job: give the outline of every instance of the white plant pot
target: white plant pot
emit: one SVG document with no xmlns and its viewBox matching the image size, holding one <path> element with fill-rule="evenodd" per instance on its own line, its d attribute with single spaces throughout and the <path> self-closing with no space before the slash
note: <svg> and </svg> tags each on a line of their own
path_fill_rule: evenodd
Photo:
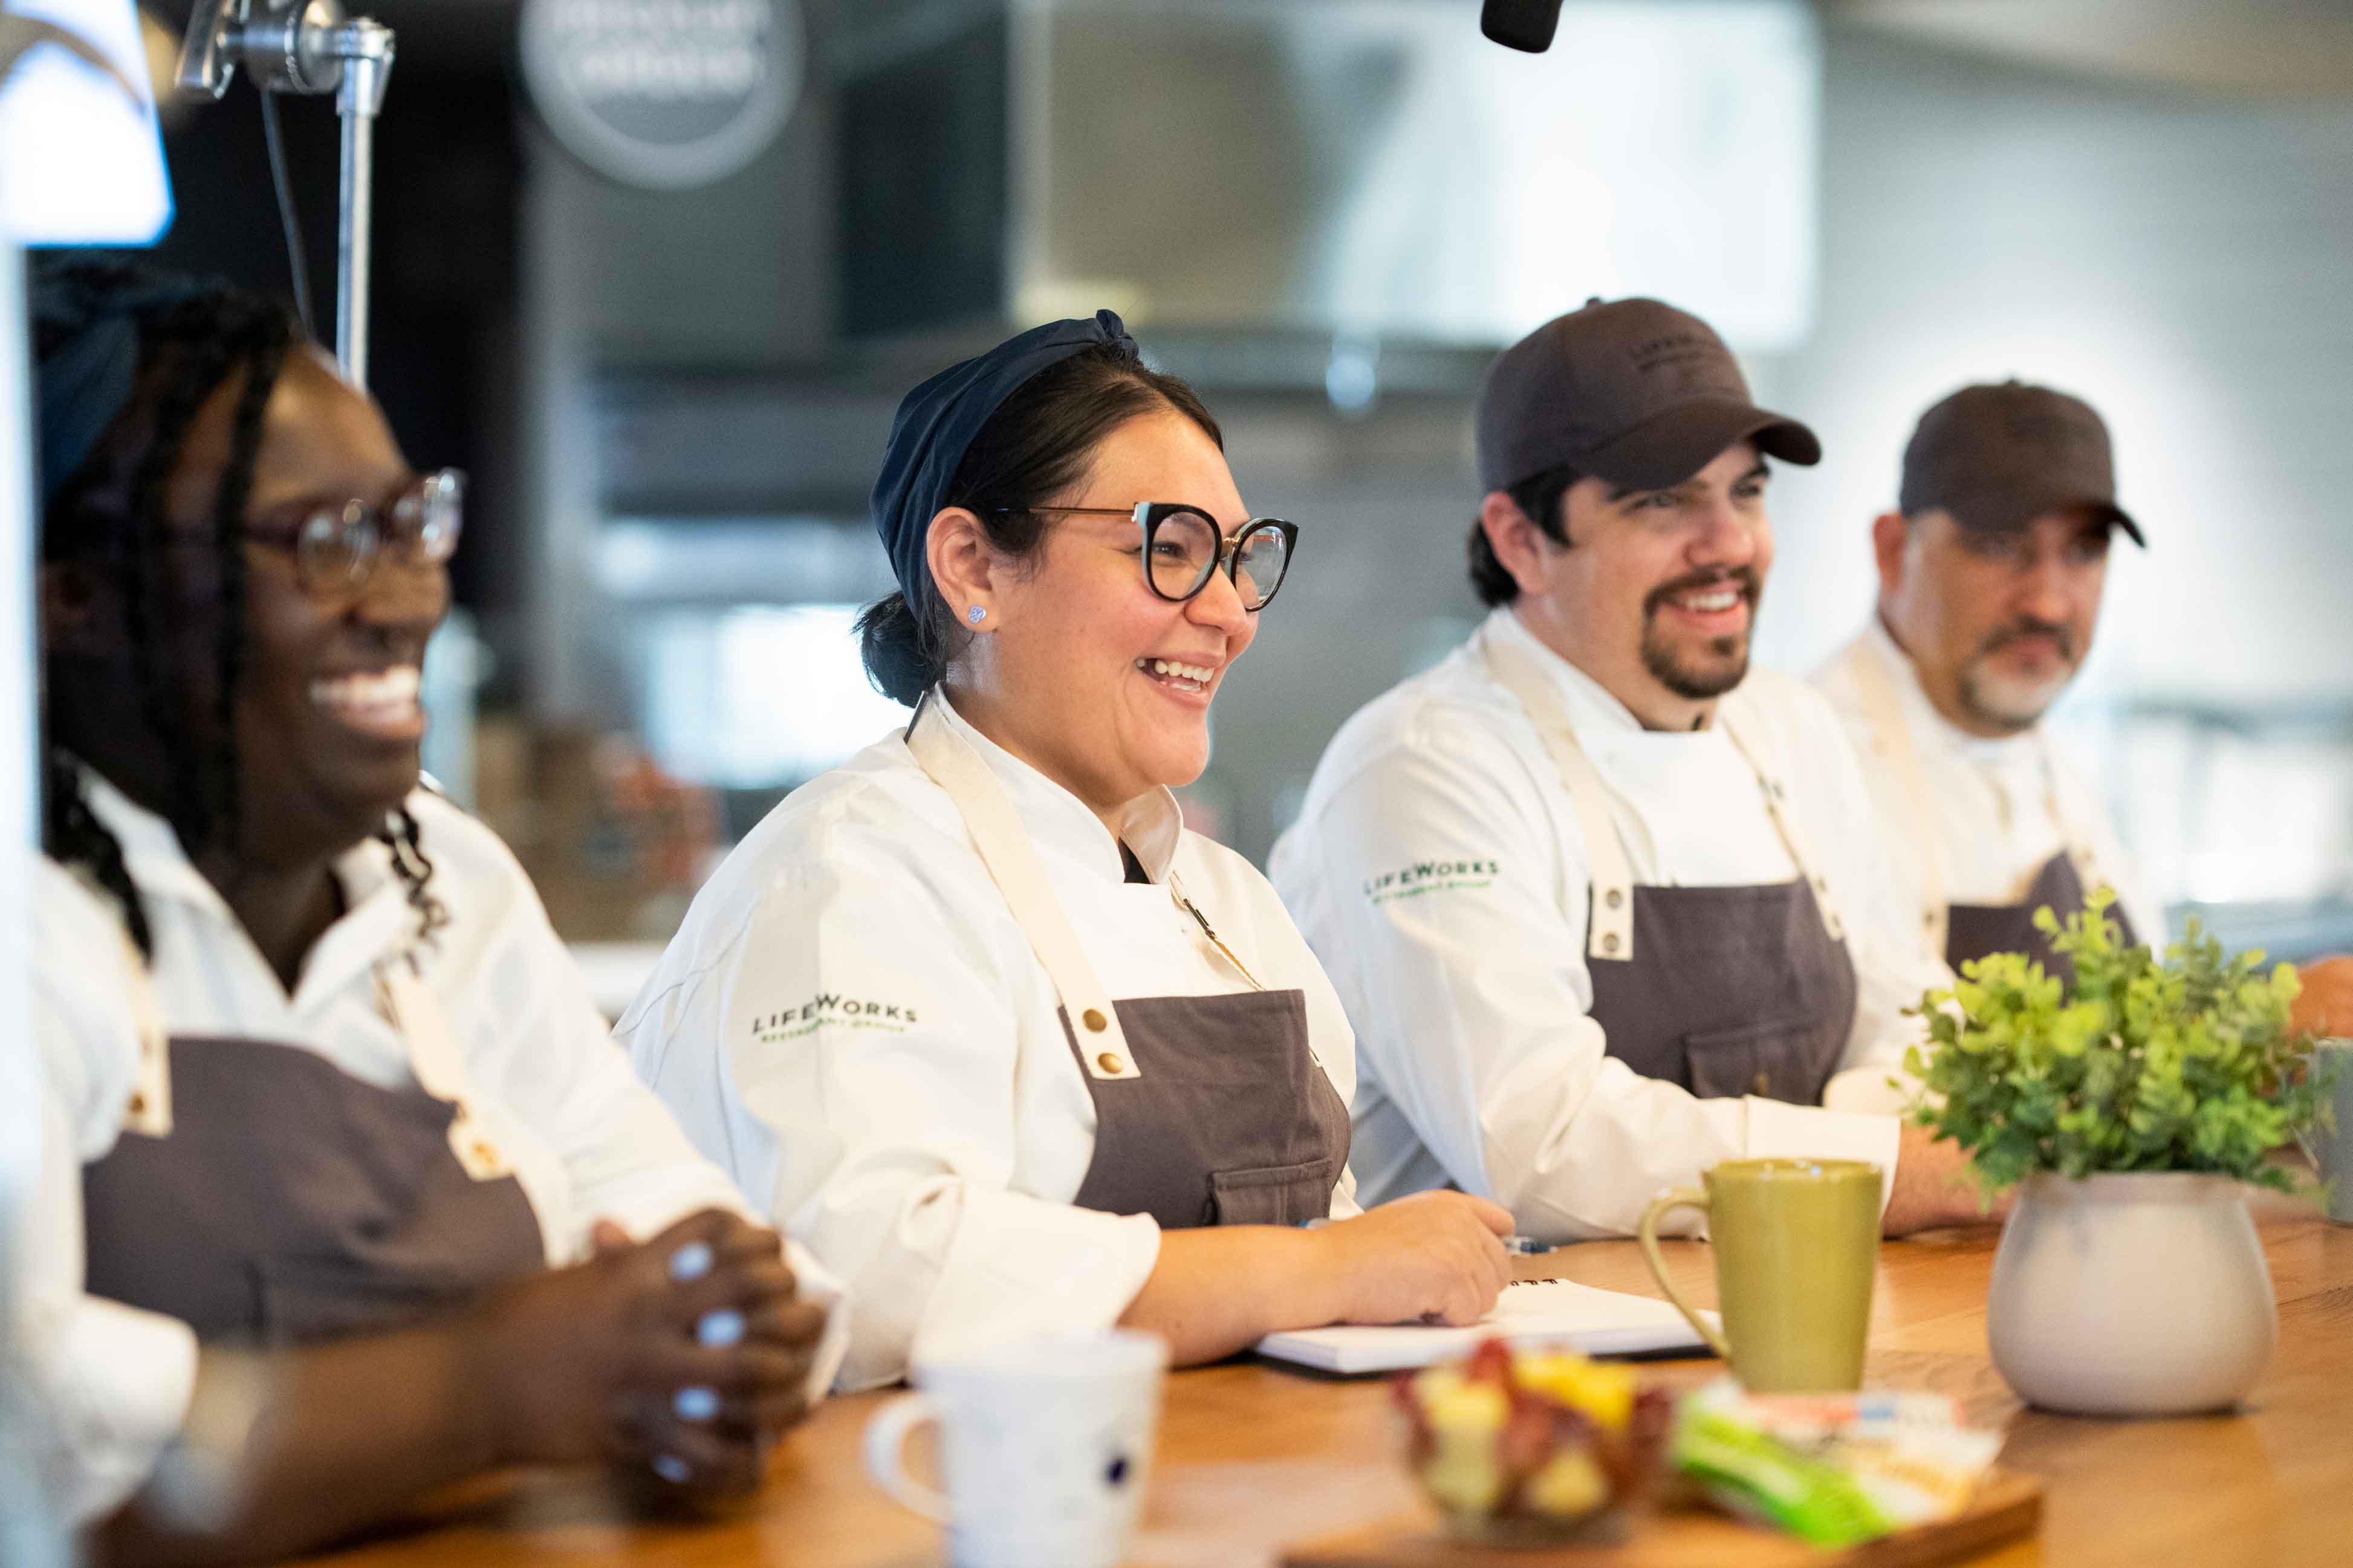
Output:
<svg viewBox="0 0 2353 1568">
<path fill-rule="evenodd" d="M 2253 1388 L 2272 1354 L 2277 1337 L 2277 1309 L 2266 1263 L 2240 1184 L 2226 1177 L 2192 1173 L 2102 1173 L 2079 1180 L 2046 1173 L 2028 1177 L 1999 1246 L 1987 1308 L 1992 1360 L 2011 1387 L 2029 1403 L 2051 1411 L 2103 1415 L 2174 1415 L 2213 1411 L 2235 1405 Z"/>
</svg>

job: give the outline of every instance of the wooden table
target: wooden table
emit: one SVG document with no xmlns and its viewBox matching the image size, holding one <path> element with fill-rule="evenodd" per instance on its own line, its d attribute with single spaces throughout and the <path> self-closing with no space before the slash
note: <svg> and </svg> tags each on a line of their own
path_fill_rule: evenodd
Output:
<svg viewBox="0 0 2353 1568">
<path fill-rule="evenodd" d="M 2353 1565 L 2353 1229 L 2300 1218 L 2266 1224 L 2263 1236 L 2280 1305 L 2281 1349 L 2242 1415 L 2138 1423 L 2069 1418 L 2022 1410 L 1988 1360 L 1983 1306 L 1996 1237 L 1991 1230 L 1945 1233 L 1883 1246 L 1877 1278 L 1868 1381 L 1875 1386 L 1936 1388 L 1961 1398 L 1977 1423 L 2006 1428 L 2005 1466 L 2041 1477 L 2048 1489 L 2042 1534 L 1980 1560 L 2003 1568 L 2046 1563 L 2055 1568 L 2291 1568 Z M 769 1483 L 737 1516 L 699 1525 L 631 1521 L 607 1493 L 581 1478 L 510 1478 L 455 1500 L 412 1532 L 316 1560 L 346 1568 L 481 1568 L 571 1558 L 711 1568 L 754 1563 L 811 1568 L 937 1568 L 940 1532 L 884 1500 L 862 1474 L 860 1436 L 881 1394 L 835 1400 L 781 1447 Z M 1173 1374 L 1167 1393 L 1160 1462 L 1134 1562 L 1143 1568 L 1265 1568 L 1282 1544 L 1380 1519 L 1409 1500 L 1383 1384 L 1316 1379 L 1260 1364 L 1235 1363 Z M 1647 1271 L 1630 1242 L 1580 1245 L 1524 1262 L 1525 1278 L 1566 1278 L 1618 1289 L 1648 1289 Z M 1714 1301 L 1707 1251 L 1689 1242 L 1667 1244 L 1679 1280 L 1698 1300 Z M 1657 1368 L 1669 1380 L 1700 1382 L 1718 1370 L 1715 1363 L 1672 1363 Z"/>
</svg>

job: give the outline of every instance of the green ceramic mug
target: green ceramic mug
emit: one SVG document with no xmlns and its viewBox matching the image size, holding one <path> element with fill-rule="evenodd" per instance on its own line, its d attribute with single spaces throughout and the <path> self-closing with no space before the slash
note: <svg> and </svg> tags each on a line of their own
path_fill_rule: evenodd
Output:
<svg viewBox="0 0 2353 1568">
<path fill-rule="evenodd" d="M 1757 1392 L 1855 1391 L 1861 1383 L 1881 1223 L 1882 1172 L 1874 1163 L 1845 1160 L 1758 1159 L 1723 1162 L 1704 1173 L 1704 1189 L 1667 1190 L 1649 1204 L 1640 1224 L 1639 1238 L 1657 1280 L 1670 1300 L 1750 1390 Z M 1695 1311 L 1674 1285 L 1657 1249 L 1657 1225 L 1669 1211 L 1688 1205 L 1708 1213 L 1723 1331 Z"/>
</svg>

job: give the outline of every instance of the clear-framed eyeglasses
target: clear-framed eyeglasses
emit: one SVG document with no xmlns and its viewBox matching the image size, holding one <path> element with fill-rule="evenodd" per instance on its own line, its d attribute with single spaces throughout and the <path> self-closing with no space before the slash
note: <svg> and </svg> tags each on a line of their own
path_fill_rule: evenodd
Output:
<svg viewBox="0 0 2353 1568">
<path fill-rule="evenodd" d="M 1151 592 L 1164 600 L 1180 604 L 1200 594 L 1221 566 L 1227 573 L 1246 611 L 1256 612 L 1271 601 L 1286 575 L 1299 531 L 1293 523 L 1274 518 L 1252 518 L 1238 527 L 1229 538 L 1204 510 L 1186 503 L 1145 501 L 1127 510 L 1105 508 L 1041 507 L 1024 509 L 1043 515 L 1073 515 L 1131 518 L 1141 530 L 1144 580 Z"/>
<path fill-rule="evenodd" d="M 444 565 L 455 552 L 463 527 L 464 475 L 452 468 L 422 477 L 382 506 L 359 500 L 313 506 L 295 515 L 246 523 L 244 531 L 258 542 L 288 551 L 294 558 L 298 582 L 306 593 L 321 598 L 345 598 L 359 593 L 386 553 L 399 564 L 418 569 Z"/>
</svg>

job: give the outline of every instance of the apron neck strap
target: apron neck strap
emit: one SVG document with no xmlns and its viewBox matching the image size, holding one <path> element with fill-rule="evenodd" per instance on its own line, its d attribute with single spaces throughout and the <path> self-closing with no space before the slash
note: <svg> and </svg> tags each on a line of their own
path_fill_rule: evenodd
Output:
<svg viewBox="0 0 2353 1568">
<path fill-rule="evenodd" d="M 1843 941 L 1843 924 L 1835 908 L 1827 878 L 1821 870 L 1788 806 L 1788 787 L 1778 773 L 1767 765 L 1744 721 L 1737 718 L 1728 706 L 1719 704 L 1716 721 L 1757 781 L 1769 816 L 1799 878 L 1809 883 L 1826 930 L 1833 941 Z"/>
<path fill-rule="evenodd" d="M 1925 768 L 1899 686 L 1900 679 L 1918 680 L 1906 654 L 1889 638 L 1894 659 L 1905 661 L 1902 671 L 1892 668 L 1889 655 L 1877 649 L 1855 663 L 1863 713 L 1878 755 L 1895 770 L 1906 807 L 1907 826 L 1922 869 L 1922 921 L 1925 942 L 1940 960 L 1946 952 L 1950 905 L 1948 866 L 1943 837 L 1934 816 Z M 2046 733 L 2038 723 L 2031 731 L 2039 760 L 2046 809 L 2060 837 L 2063 849 L 2087 890 L 2099 883 L 2095 859 L 2063 805 L 2056 760 Z"/>
<path fill-rule="evenodd" d="M 1588 947 L 1588 959 L 1626 960 L 1634 957 L 1633 900 L 1634 880 L 1620 836 L 1609 811 L 1609 793 L 1576 736 L 1570 717 L 1548 673 L 1526 651 L 1494 637 L 1482 637 L 1482 653 L 1491 675 L 1514 696 L 1532 721 L 1567 791 L 1584 842 L 1592 889 Z M 1786 790 L 1779 781 L 1767 773 L 1726 710 L 1719 706 L 1717 721 L 1757 780 L 1769 816 L 1799 874 L 1810 882 L 1827 929 L 1834 939 L 1842 939 L 1842 927 L 1831 907 L 1825 880 L 1818 872 L 1786 807 Z"/>
<path fill-rule="evenodd" d="M 489 1132 L 473 1095 L 470 1076 L 443 1010 L 421 979 L 413 952 L 381 958 L 373 969 L 384 1013 L 405 1040 L 413 1073 L 427 1093 L 457 1108 L 448 1134 L 451 1151 L 470 1176 L 486 1181 L 512 1173 Z"/>
<path fill-rule="evenodd" d="M 987 763 L 934 708 L 935 693 L 926 693 L 907 730 L 904 742 L 920 767 L 951 797 L 981 858 L 1055 988 L 1086 1071 L 1095 1079 L 1140 1078 L 1115 1009 L 1052 889 L 1030 837 L 1019 821 L 1008 794 Z"/>
<path fill-rule="evenodd" d="M 474 1180 L 491 1180 L 512 1173 L 486 1130 L 472 1096 L 470 1079 L 443 1011 L 417 975 L 413 955 L 406 953 L 379 960 L 373 970 L 383 1015 L 403 1038 L 414 1077 L 427 1093 L 457 1108 L 448 1133 L 453 1155 Z M 170 1136 L 173 1126 L 169 1026 L 145 959 L 123 927 L 118 927 L 125 961 L 125 994 L 138 1037 L 139 1060 L 122 1126 L 128 1131 L 153 1137 Z"/>
<path fill-rule="evenodd" d="M 1634 958 L 1633 878 L 1622 841 L 1609 811 L 1607 791 L 1589 758 L 1577 742 L 1567 710 L 1548 676 L 1526 651 L 1494 637 L 1485 637 L 1482 650 L 1491 675 L 1516 699 L 1528 715 L 1568 793 L 1584 844 L 1591 887 L 1588 958 L 1623 961 Z"/>
</svg>

